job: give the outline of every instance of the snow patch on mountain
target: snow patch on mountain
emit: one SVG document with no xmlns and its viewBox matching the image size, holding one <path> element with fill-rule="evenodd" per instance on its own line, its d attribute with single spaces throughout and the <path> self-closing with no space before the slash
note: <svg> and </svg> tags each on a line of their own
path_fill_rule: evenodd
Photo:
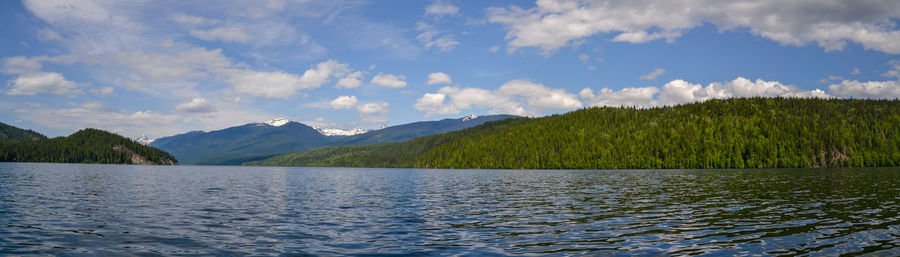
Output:
<svg viewBox="0 0 900 257">
<path fill-rule="evenodd" d="M 466 121 L 478 118 L 478 116 L 473 114 L 470 114 L 466 116 L 461 120 L 465 122 Z"/>
<path fill-rule="evenodd" d="M 144 145 L 148 145 L 155 141 L 157 139 L 152 139 L 147 137 L 146 135 L 142 135 L 142 136 L 134 140 Z"/>
<path fill-rule="evenodd" d="M 326 136 L 350 136 L 365 133 L 369 131 L 367 130 L 366 130 L 358 128 L 349 130 L 345 130 L 333 128 L 317 128 L 313 127 L 322 134 Z"/>
<path fill-rule="evenodd" d="M 263 122 L 266 124 L 277 127 L 281 126 L 290 122 L 291 121 L 284 118 L 277 118 Z"/>
</svg>

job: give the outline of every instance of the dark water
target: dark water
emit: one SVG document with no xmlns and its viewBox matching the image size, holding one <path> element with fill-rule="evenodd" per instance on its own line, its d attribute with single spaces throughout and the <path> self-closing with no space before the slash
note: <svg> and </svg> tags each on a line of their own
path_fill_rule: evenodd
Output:
<svg viewBox="0 0 900 257">
<path fill-rule="evenodd" d="M 643 171 L 521 171 L 221 167 L 182 166 L 178 167 L 0 163 L 0 254 L 93 255 L 427 255 L 741 255 L 832 255 L 868 253 L 877 256 L 900 256 L 900 169 Z"/>
</svg>

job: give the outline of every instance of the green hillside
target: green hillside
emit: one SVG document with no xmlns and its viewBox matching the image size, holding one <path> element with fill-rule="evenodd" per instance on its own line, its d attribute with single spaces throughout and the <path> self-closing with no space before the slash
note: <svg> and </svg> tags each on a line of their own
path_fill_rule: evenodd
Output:
<svg viewBox="0 0 900 257">
<path fill-rule="evenodd" d="M 71 163 L 95 163 L 118 164 L 177 164 L 176 159 L 164 151 L 151 147 L 142 145 L 130 139 L 105 131 L 94 129 L 84 129 L 66 137 L 61 137 L 31 141 L 13 142 L 0 142 L 0 162 L 48 162 Z"/>
<path fill-rule="evenodd" d="M 900 166 L 900 100 L 803 99 L 789 98 L 746 98 L 741 99 L 717 100 L 678 106 L 647 109 L 605 107 L 585 109 L 548 117 L 503 120 L 464 130 L 414 139 L 406 142 L 378 145 L 324 148 L 278 156 L 246 165 L 461 168 L 590 169 L 727 168 L 826 167 Z"/>
<path fill-rule="evenodd" d="M 19 128 L 2 123 L 0 123 L 0 143 L 5 142 L 12 142 L 29 141 L 47 139 L 47 137 L 39 133 L 32 130 L 27 130 Z"/>
</svg>

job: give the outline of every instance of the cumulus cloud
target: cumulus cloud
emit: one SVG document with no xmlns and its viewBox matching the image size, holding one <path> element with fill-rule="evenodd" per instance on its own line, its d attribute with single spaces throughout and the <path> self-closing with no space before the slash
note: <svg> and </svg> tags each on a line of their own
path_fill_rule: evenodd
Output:
<svg viewBox="0 0 900 257">
<path fill-rule="evenodd" d="M 898 80 L 880 81 L 870 81 L 862 82 L 854 80 L 843 80 L 838 83 L 829 85 L 829 92 L 834 95 L 846 97 L 857 98 L 890 99 L 895 99 L 900 98 L 900 61 L 894 60 L 886 63 L 892 68 L 881 75 L 885 77 L 895 78 Z"/>
<path fill-rule="evenodd" d="M 820 89 L 808 90 L 802 89 L 792 85 L 785 85 L 776 81 L 767 81 L 759 79 L 752 81 L 745 78 L 739 77 L 734 80 L 722 83 L 718 82 L 711 83 L 706 86 L 692 83 L 682 80 L 673 80 L 665 84 L 661 88 L 655 87 L 628 87 L 617 91 L 605 88 L 596 93 L 591 88 L 584 88 L 578 96 L 590 106 L 628 106 L 643 107 L 666 106 L 706 101 L 712 99 L 721 99 L 741 97 L 813 97 L 826 98 L 833 97 Z"/>
<path fill-rule="evenodd" d="M 658 68 L 653 71 L 647 74 L 641 75 L 639 78 L 639 79 L 644 80 L 654 80 L 659 76 L 665 73 L 667 71 L 664 69 Z"/>
<path fill-rule="evenodd" d="M 221 72 L 224 77 L 223 81 L 232 86 L 236 92 L 269 98 L 287 98 L 296 94 L 298 90 L 317 88 L 330 81 L 331 78 L 343 75 L 349 70 L 349 65 L 341 63 L 334 60 L 329 60 L 318 64 L 314 68 L 306 70 L 301 76 L 280 71 L 268 72 L 238 69 L 232 69 Z"/>
<path fill-rule="evenodd" d="M 459 8 L 451 4 L 437 2 L 429 5 L 425 7 L 426 15 L 442 16 L 447 15 L 454 15 L 459 12 Z"/>
<path fill-rule="evenodd" d="M 340 96 L 335 99 L 329 103 L 329 106 L 334 109 L 347 109 L 352 108 L 357 105 L 358 101 L 356 97 L 354 96 Z"/>
<path fill-rule="evenodd" d="M 195 98 L 188 101 L 180 104 L 176 106 L 176 110 L 181 112 L 192 113 L 207 113 L 216 112 L 216 110 L 206 99 L 202 98 Z"/>
<path fill-rule="evenodd" d="M 423 45 L 426 49 L 436 49 L 440 52 L 447 52 L 452 50 L 461 43 L 455 39 L 453 35 L 447 34 L 424 22 L 417 22 L 417 30 L 421 33 L 416 37 Z"/>
<path fill-rule="evenodd" d="M 339 88 L 356 88 L 362 85 L 362 83 L 361 79 L 363 75 L 363 73 L 359 71 L 357 71 L 347 75 L 346 77 L 342 78 L 337 82 L 336 87 Z"/>
<path fill-rule="evenodd" d="M 371 79 L 370 83 L 376 84 L 377 85 L 395 88 L 401 88 L 406 86 L 407 82 L 405 81 L 406 77 L 402 75 L 385 74 L 379 73 Z"/>
<path fill-rule="evenodd" d="M 223 80 L 234 88 L 234 91 L 245 94 L 269 98 L 287 98 L 296 94 L 298 90 L 311 88 L 315 85 L 301 83 L 301 77 L 296 75 L 279 71 L 271 72 L 264 72 L 249 70 L 230 70 Z"/>
<path fill-rule="evenodd" d="M 237 27 L 221 27 L 208 30 L 202 30 L 196 29 L 189 31 L 190 35 L 202 40 L 211 41 L 220 40 L 226 42 L 236 42 L 245 43 L 249 41 L 252 37 L 248 34 L 242 29 Z"/>
<path fill-rule="evenodd" d="M 448 84 L 452 83 L 452 81 L 449 75 L 445 73 L 439 72 L 434 72 L 436 73 L 431 73 L 428 75 L 428 79 L 427 83 L 428 85 L 441 84 Z"/>
<path fill-rule="evenodd" d="M 891 0 L 859 1 L 828 0 L 824 1 L 796 1 L 788 2 L 771 0 L 757 1 L 719 1 L 715 0 L 685 1 L 654 0 L 644 1 L 614 1 L 538 0 L 535 8 L 525 9 L 515 6 L 488 9 L 488 18 L 490 22 L 502 24 L 508 29 L 508 48 L 511 52 L 523 47 L 539 47 L 548 53 L 566 45 L 602 33 L 614 34 L 614 41 L 638 43 L 661 39 L 671 41 L 681 36 L 683 32 L 707 23 L 712 24 L 723 30 L 747 28 L 753 34 L 787 45 L 801 46 L 813 42 L 829 51 L 842 49 L 849 42 L 859 43 L 866 48 L 893 54 L 900 53 L 900 32 L 896 28 L 894 20 L 900 16 L 900 2 Z"/>
<path fill-rule="evenodd" d="M 356 107 L 358 112 L 362 114 L 386 113 L 388 112 L 387 106 L 388 108 L 389 104 L 385 102 L 374 102 L 376 103 L 371 103 L 361 104 L 357 106 Z"/>
<path fill-rule="evenodd" d="M 389 111 L 388 107 L 390 103 L 382 102 L 376 102 L 360 103 L 355 96 L 340 96 L 329 103 L 329 106 L 334 109 L 348 109 L 355 108 L 359 114 L 359 122 L 366 124 L 383 123 L 388 121 L 387 114 Z"/>
<path fill-rule="evenodd" d="M 608 106 L 649 107 L 652 102 L 653 104 L 654 97 L 660 90 L 655 87 L 640 87 L 638 88 L 626 88 L 616 91 L 607 88 L 603 88 L 595 95 L 593 90 L 589 88 L 582 89 L 579 93 L 579 97 L 589 106 L 600 106 L 598 107 Z"/>
<path fill-rule="evenodd" d="M 829 85 L 829 93 L 839 96 L 858 98 L 874 98 L 872 99 L 900 98 L 900 81 L 870 81 L 864 82 L 845 80 L 840 83 Z"/>
<path fill-rule="evenodd" d="M 62 95 L 77 94 L 82 91 L 77 90 L 78 84 L 74 82 L 65 79 L 62 74 L 53 72 L 37 72 L 22 75 L 17 78 L 10 81 L 6 84 L 8 89 L 5 93 L 8 95 L 34 95 L 42 93 L 46 93 Z"/>
<path fill-rule="evenodd" d="M 414 103 L 414 108 L 421 111 L 425 111 L 427 116 L 435 114 L 458 114 L 463 110 L 475 108 L 489 108 L 491 113 L 502 113 L 526 116 L 535 116 L 544 110 L 557 109 L 567 110 L 581 108 L 582 104 L 575 95 L 567 93 L 562 89 L 547 88 L 543 85 L 523 80 L 511 80 L 494 91 L 478 88 L 443 87 L 435 93 L 426 93 Z"/>
</svg>

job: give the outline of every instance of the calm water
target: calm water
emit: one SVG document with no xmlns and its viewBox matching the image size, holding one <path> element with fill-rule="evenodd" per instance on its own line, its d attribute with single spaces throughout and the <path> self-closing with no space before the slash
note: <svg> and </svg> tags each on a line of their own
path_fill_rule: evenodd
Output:
<svg viewBox="0 0 900 257">
<path fill-rule="evenodd" d="M 649 171 L 521 171 L 231 167 L 180 166 L 176 167 L 0 163 L 0 254 L 101 255 L 408 255 L 696 255 L 769 254 L 833 255 L 866 253 L 888 256 L 900 256 L 900 169 L 766 170 Z"/>
</svg>

